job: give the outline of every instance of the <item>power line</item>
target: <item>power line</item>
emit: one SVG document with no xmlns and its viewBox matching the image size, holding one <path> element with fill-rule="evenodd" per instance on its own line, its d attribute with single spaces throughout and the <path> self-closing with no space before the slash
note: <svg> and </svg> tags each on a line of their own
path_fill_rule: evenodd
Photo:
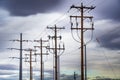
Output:
<svg viewBox="0 0 120 80">
<path fill-rule="evenodd" d="M 94 30 L 93 25 L 92 28 L 84 28 L 84 19 L 87 18 L 91 19 L 94 17 L 90 16 L 84 16 L 83 12 L 84 14 L 84 10 L 91 10 L 95 8 L 96 7 L 90 6 L 92 7 L 87 7 L 82 4 L 84 3 L 81 3 L 81 6 L 76 6 L 72 5 L 71 8 L 76 8 L 74 9 L 80 10 L 81 14 L 81 16 L 70 16 L 70 18 L 80 18 L 81 19 L 80 24 L 81 22 L 81 26 L 80 29 L 77 25 L 76 27 L 72 26 L 71 25 L 71 30 L 81 30 L 81 43 L 80 41 L 81 45 L 81 80 L 85 80 L 85 79 L 84 76 L 85 78 L 84 73 L 84 47 L 83 49 L 84 43 L 84 32 L 87 30 Z"/>
<path fill-rule="evenodd" d="M 49 49 L 53 50 L 55 57 L 55 80 L 59 80 L 59 73 L 58 75 L 59 71 L 59 58 L 58 51 L 60 51 L 60 52 L 65 50 L 64 44 L 62 48 L 60 44 L 58 48 L 58 43 L 57 39 L 60 39 L 61 41 L 61 36 L 58 36 L 57 33 L 58 30 L 65 29 L 64 27 L 57 27 L 55 24 L 55 27 L 47 27 L 48 29 L 52 29 L 54 32 L 54 36 L 49 36 L 49 39 L 54 39 L 54 44 L 55 42 L 54 47 L 51 48 L 51 47 L 46 48 L 48 49 L 51 50 Z"/>
<path fill-rule="evenodd" d="M 41 68 L 40 71 L 40 79 L 43 80 L 44 80 L 44 68 L 43 55 L 48 55 L 48 52 L 43 53 L 43 48 L 47 49 L 46 48 L 49 46 L 43 46 L 43 42 L 48 42 L 48 40 L 42 40 L 42 38 L 39 40 L 34 40 L 34 42 L 39 42 L 40 44 L 40 46 L 33 46 L 36 48 L 34 49 L 39 48 L 40 48 L 40 53 L 35 53 L 35 55 L 40 55 L 40 60 L 41 58 L 40 62 L 41 66 L 39 67 Z"/>
<path fill-rule="evenodd" d="M 64 17 L 69 13 L 70 9 L 67 11 L 62 15 L 51 23 L 49 24 L 48 25 L 48 26 L 54 23 L 55 24 L 60 23 L 62 21 L 64 21 L 62 20 L 67 17 Z M 45 27 L 44 29 L 40 34 L 40 35 L 37 36 L 39 37 L 40 36 L 43 37 L 41 36 L 46 29 Z M 75 4 L 78 4 L 78 2 L 82 2 L 82 0 L 79 1 Z M 36 38 L 38 37 L 35 38 L 33 39 L 37 39 Z M 76 12 L 72 13 L 73 14 Z M 62 17 L 63 19 L 61 20 Z M 68 15 L 68 17 L 69 17 L 69 16 Z"/>
<path fill-rule="evenodd" d="M 29 62 L 30 64 L 30 80 L 33 80 L 33 71 L 32 62 L 36 62 L 36 58 L 35 61 L 32 61 L 32 54 L 33 56 L 32 52 L 34 51 L 35 53 L 36 50 L 30 48 L 28 49 L 24 49 L 24 51 L 29 51 L 31 53 L 29 54 L 26 54 L 26 57 L 28 55 L 30 57 L 29 60 L 30 61 L 26 61 L 24 62 Z M 29 58 L 25 58 L 27 59 Z"/>
<path fill-rule="evenodd" d="M 20 50 L 20 58 L 19 69 L 20 69 L 19 72 L 19 80 L 22 80 L 22 33 L 20 33 L 20 40 L 10 40 L 13 41 L 20 41 L 20 49 L 12 48 L 11 47 L 11 51 L 13 49 Z"/>
<path fill-rule="evenodd" d="M 108 64 L 111 69 L 112 72 L 115 77 L 117 77 L 115 72 L 113 68 L 111 63 L 110 63 L 108 58 L 106 54 L 104 54 L 106 53 L 102 51 L 103 54 L 105 59 L 106 60 Z M 100 40 L 99 41 L 96 37 L 97 41 L 97 42 L 100 46 L 101 45 Z"/>
<path fill-rule="evenodd" d="M 23 65 L 22 66 L 23 61 L 22 63 L 23 55 L 22 51 L 26 49 L 23 49 L 23 42 L 31 42 L 31 40 L 23 40 L 22 33 L 20 33 L 20 39 L 8 40 L 14 42 L 17 42 L 15 41 L 20 42 L 20 49 L 16 48 L 9 48 L 7 49 L 14 50 L 19 50 L 20 52 L 20 56 L 19 69 L 19 80 L 22 80 L 22 73 Z"/>
</svg>

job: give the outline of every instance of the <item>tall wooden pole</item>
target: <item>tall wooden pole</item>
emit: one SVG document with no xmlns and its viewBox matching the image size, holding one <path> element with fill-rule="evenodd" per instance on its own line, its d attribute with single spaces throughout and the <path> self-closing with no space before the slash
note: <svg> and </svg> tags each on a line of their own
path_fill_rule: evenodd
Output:
<svg viewBox="0 0 120 80">
<path fill-rule="evenodd" d="M 32 73 L 32 50 L 30 50 L 30 80 L 33 80 Z"/>
<path fill-rule="evenodd" d="M 85 72 L 84 74 L 85 70 L 84 65 L 85 64 L 84 59 L 85 58 L 84 55 L 84 32 L 87 30 L 94 30 L 93 25 L 92 28 L 84 28 L 84 19 L 89 18 L 91 21 L 93 17 L 91 16 L 84 16 L 84 12 L 86 8 L 87 11 L 87 9 L 91 10 L 95 8 L 95 7 L 92 6 L 90 7 L 83 6 L 83 3 L 81 3 L 81 6 L 76 6 L 72 5 L 71 8 L 75 8 L 79 10 L 80 10 L 81 13 L 80 16 L 70 16 L 70 18 L 77 18 L 75 19 L 80 18 L 80 22 L 81 26 L 80 27 L 76 26 L 76 28 L 72 27 L 74 25 L 70 24 L 72 25 L 71 28 L 73 30 L 80 30 L 81 31 L 81 35 L 79 36 L 81 36 L 80 40 L 81 50 L 80 55 L 81 53 L 81 64 L 80 62 L 81 66 L 81 80 L 85 80 L 85 74 L 84 76 Z M 78 25 L 77 23 L 76 25 Z"/>
<path fill-rule="evenodd" d="M 60 38 L 61 40 L 61 36 L 57 36 L 57 30 L 64 29 L 64 27 L 57 27 L 55 24 L 55 27 L 46 27 L 49 29 L 53 29 L 54 31 L 54 36 L 50 36 L 48 37 L 54 39 L 55 47 L 53 48 L 49 48 L 47 49 L 52 49 L 54 53 L 55 57 L 55 74 L 54 77 L 55 75 L 55 80 L 58 80 L 58 54 L 57 50 L 64 50 L 64 48 L 58 48 L 57 45 L 58 45 L 57 42 L 57 38 Z"/>
<path fill-rule="evenodd" d="M 19 69 L 20 69 L 19 72 L 19 80 L 22 80 L 22 33 L 20 33 L 20 58 Z"/>
<path fill-rule="evenodd" d="M 55 24 L 55 80 L 58 80 L 58 68 L 57 70 L 58 67 L 57 62 L 58 64 L 57 53 L 57 29 Z"/>
<path fill-rule="evenodd" d="M 42 38 L 40 41 L 41 50 L 40 48 L 41 52 L 40 54 L 41 58 L 41 80 L 43 80 L 43 59 L 42 54 L 43 56 L 42 52 L 43 54 L 42 47 L 43 49 L 42 44 Z"/>
<path fill-rule="evenodd" d="M 84 36 L 83 32 L 84 34 L 83 29 L 83 4 L 81 2 L 81 80 L 84 80 L 84 44 L 83 40 L 84 42 L 84 37 L 82 36 Z"/>
</svg>

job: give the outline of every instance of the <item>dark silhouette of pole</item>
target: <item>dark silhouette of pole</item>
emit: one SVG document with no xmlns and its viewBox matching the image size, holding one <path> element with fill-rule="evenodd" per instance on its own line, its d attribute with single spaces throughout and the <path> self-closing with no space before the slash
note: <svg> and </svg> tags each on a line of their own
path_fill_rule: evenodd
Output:
<svg viewBox="0 0 120 80">
<path fill-rule="evenodd" d="M 32 60 L 32 55 L 33 57 L 32 51 L 34 51 L 35 53 L 36 50 L 29 48 L 28 49 L 24 49 L 24 51 L 29 51 L 30 53 L 31 54 L 24 54 L 27 56 L 28 55 L 29 56 L 29 61 L 25 61 L 25 62 L 29 62 L 30 66 L 30 80 L 33 80 L 33 68 L 32 70 L 33 66 L 32 68 L 32 62 L 37 62 L 36 61 L 36 58 L 35 61 Z M 28 59 L 27 57 L 26 60 L 27 59 Z"/>
<path fill-rule="evenodd" d="M 55 76 L 55 80 L 58 80 L 58 76 L 57 78 L 58 74 L 57 76 L 58 72 L 58 68 L 57 70 L 58 67 L 57 62 L 58 64 L 57 53 L 57 29 L 55 25 L 55 74 L 56 72 Z"/>
<path fill-rule="evenodd" d="M 58 80 L 58 50 L 64 50 L 64 48 L 59 48 L 57 47 L 58 43 L 57 45 L 57 39 L 60 38 L 61 40 L 61 36 L 57 36 L 57 31 L 61 29 L 66 29 L 63 27 L 57 27 L 55 24 L 55 27 L 46 27 L 49 29 L 53 29 L 54 31 L 54 36 L 50 36 L 48 37 L 54 39 L 55 47 L 53 48 L 49 48 L 47 49 L 52 49 L 54 53 L 55 57 L 55 80 Z"/>
<path fill-rule="evenodd" d="M 42 39 L 40 40 L 41 50 L 40 48 L 41 52 L 41 55 L 40 53 L 41 58 L 40 62 L 41 60 L 41 80 L 43 80 L 43 53 L 42 55 L 43 51 L 42 47 L 43 49 L 42 44 Z"/>
<path fill-rule="evenodd" d="M 80 52 L 81 56 L 81 80 L 85 80 L 84 76 L 85 77 L 84 73 L 85 75 L 85 71 L 83 70 L 85 70 L 84 65 L 85 61 L 84 63 L 84 57 L 85 59 L 84 54 L 84 32 L 87 30 L 94 30 L 93 26 L 92 28 L 84 28 L 84 20 L 85 18 L 89 18 L 91 21 L 93 17 L 91 16 L 84 16 L 84 14 L 83 14 L 86 8 L 87 11 L 87 9 L 91 10 L 95 8 L 95 7 L 92 6 L 90 7 L 83 6 L 83 3 L 81 3 L 81 6 L 76 6 L 72 5 L 71 8 L 75 8 L 79 10 L 80 10 L 81 13 L 80 16 L 70 16 L 70 18 L 77 18 L 75 19 L 80 18 L 80 24 L 81 24 L 80 28 L 77 26 L 76 27 L 76 28 L 71 27 L 72 31 L 73 29 L 76 30 L 80 30 L 81 31 L 81 35 L 79 36 L 81 36 L 80 40 L 81 50 L 81 54 Z M 75 24 L 77 25 L 79 24 Z M 72 26 L 73 26 L 73 25 L 72 24 Z"/>
<path fill-rule="evenodd" d="M 44 75 L 43 77 L 44 74 L 43 67 L 44 69 L 43 65 L 44 67 L 43 56 L 44 55 L 48 55 L 48 53 L 44 53 L 43 55 L 43 48 L 46 48 L 48 46 L 43 46 L 43 42 L 48 42 L 48 40 L 42 40 L 42 38 L 39 40 L 34 40 L 34 42 L 40 42 L 40 46 L 34 46 L 36 49 L 36 47 L 40 48 L 40 53 L 37 54 L 36 52 L 35 55 L 40 55 L 40 80 L 44 80 Z"/>
<path fill-rule="evenodd" d="M 32 48 L 30 51 L 30 80 L 33 80 L 32 73 Z"/>
<path fill-rule="evenodd" d="M 30 41 L 31 43 L 31 40 L 23 40 L 22 37 L 22 33 L 20 33 L 20 40 L 17 39 L 13 40 L 9 40 L 14 42 L 16 42 L 14 41 L 20 42 L 20 48 L 19 49 L 15 48 L 9 48 L 7 49 L 14 50 L 12 49 L 17 50 L 21 51 L 20 52 L 19 61 L 19 80 L 22 80 L 22 66 L 23 68 L 22 63 L 22 58 L 23 60 L 22 56 L 23 58 L 22 54 L 23 55 L 22 51 L 25 49 L 22 49 L 22 43 L 25 42 L 29 42 Z"/>
<path fill-rule="evenodd" d="M 43 80 L 44 80 L 44 63 L 43 61 L 42 65 L 43 63 L 42 67 L 43 66 L 42 72 L 43 70 L 43 74 L 42 77 L 43 75 Z"/>
<path fill-rule="evenodd" d="M 83 44 L 84 46 L 84 42 L 83 33 L 84 33 L 83 30 L 83 4 L 81 4 L 81 79 L 84 80 L 84 47 Z"/>
<path fill-rule="evenodd" d="M 85 80 L 87 80 L 87 57 L 86 48 L 86 44 L 84 45 L 85 51 Z"/>
<path fill-rule="evenodd" d="M 57 58 L 58 56 L 57 60 L 58 58 L 58 80 L 60 80 L 60 56 L 58 54 Z"/>
<path fill-rule="evenodd" d="M 22 33 L 20 33 L 20 58 L 19 69 L 20 69 L 19 72 L 19 80 L 22 80 Z"/>
</svg>

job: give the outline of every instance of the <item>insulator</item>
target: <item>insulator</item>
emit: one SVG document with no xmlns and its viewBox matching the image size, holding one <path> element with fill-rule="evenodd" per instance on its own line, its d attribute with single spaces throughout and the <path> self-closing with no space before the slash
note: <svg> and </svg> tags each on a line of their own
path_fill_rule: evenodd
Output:
<svg viewBox="0 0 120 80">
<path fill-rule="evenodd" d="M 60 37 L 60 41 L 62 39 L 61 35 Z"/>
<path fill-rule="evenodd" d="M 49 28 L 48 25 L 47 28 Z"/>
<path fill-rule="evenodd" d="M 76 27 L 78 27 L 78 22 L 76 22 Z"/>
<path fill-rule="evenodd" d="M 73 4 L 70 8 L 70 9 L 75 7 Z"/>
<path fill-rule="evenodd" d="M 75 19 L 77 23 L 77 15 L 75 18 Z"/>
<path fill-rule="evenodd" d="M 50 52 L 50 46 L 49 46 L 47 48 Z"/>
<path fill-rule="evenodd" d="M 48 50 L 46 50 L 46 53 L 48 53 Z"/>
<path fill-rule="evenodd" d="M 50 35 L 48 37 L 50 40 Z"/>
<path fill-rule="evenodd" d="M 27 56 L 27 54 L 24 55 Z"/>
<path fill-rule="evenodd" d="M 72 22 L 72 19 L 70 15 L 70 22 Z"/>
<path fill-rule="evenodd" d="M 13 41 L 21 41 L 17 39 L 18 40 L 10 40 Z"/>
<path fill-rule="evenodd" d="M 94 26 L 94 22 L 92 22 L 92 29 Z"/>
<path fill-rule="evenodd" d="M 34 40 L 35 43 L 37 40 Z"/>
<path fill-rule="evenodd" d="M 92 22 L 92 18 L 90 18 L 91 23 Z"/>
<path fill-rule="evenodd" d="M 28 42 L 28 40 L 22 40 L 24 43 L 24 41 Z"/>
<path fill-rule="evenodd" d="M 65 48 L 65 45 L 63 43 L 63 48 Z"/>
<path fill-rule="evenodd" d="M 36 46 L 33 47 L 36 49 Z"/>
<path fill-rule="evenodd" d="M 54 37 L 56 36 L 52 36 L 52 39 L 56 38 Z"/>
<path fill-rule="evenodd" d="M 59 43 L 59 47 L 60 49 L 60 45 Z"/>
<path fill-rule="evenodd" d="M 71 29 L 73 27 L 73 23 L 71 21 Z"/>
<path fill-rule="evenodd" d="M 34 53 L 35 56 L 38 54 Z"/>
<path fill-rule="evenodd" d="M 71 23 L 71 26 L 73 26 L 73 23 Z"/>
</svg>

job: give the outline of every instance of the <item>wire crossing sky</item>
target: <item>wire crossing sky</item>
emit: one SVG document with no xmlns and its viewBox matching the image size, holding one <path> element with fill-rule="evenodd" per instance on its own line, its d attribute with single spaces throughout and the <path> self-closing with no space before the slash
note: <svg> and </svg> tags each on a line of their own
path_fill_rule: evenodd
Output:
<svg viewBox="0 0 120 80">
<path fill-rule="evenodd" d="M 69 7 L 73 5 L 80 6 L 82 2 L 85 6 L 93 6 L 97 7 L 94 10 L 90 11 L 85 11 L 84 15 L 93 16 L 94 25 L 95 31 L 94 29 L 93 33 L 89 32 L 85 33 L 85 40 L 86 42 L 90 40 L 91 42 L 87 44 L 87 58 L 88 72 L 88 76 L 89 80 L 96 79 L 120 79 L 120 46 L 120 37 L 119 39 L 120 33 L 119 34 L 120 28 L 120 4 L 119 6 L 120 0 L 0 0 L 0 61 L 1 59 L 0 66 L 0 80 L 14 80 L 18 79 L 18 73 L 19 63 L 18 65 L 19 60 L 8 59 L 10 58 L 8 57 L 19 57 L 19 51 L 12 51 L 5 49 L 8 48 L 19 48 L 19 43 L 15 42 L 11 42 L 8 40 L 19 39 L 19 34 L 23 32 L 23 39 L 28 40 L 39 40 L 40 38 L 47 39 L 48 39 L 48 35 L 54 35 L 53 31 L 47 30 L 46 26 L 53 26 L 57 25 L 58 26 L 65 27 L 65 30 L 61 30 L 59 34 L 57 34 L 62 36 L 62 40 L 65 44 L 65 52 L 61 55 L 60 59 L 61 73 L 61 80 L 65 80 L 66 79 L 70 80 L 73 79 L 74 72 L 76 72 L 78 80 L 80 77 L 80 54 L 79 56 L 80 50 L 80 44 L 75 41 L 72 37 L 70 27 L 71 29 L 70 17 L 71 15 L 75 15 L 75 16 L 80 14 L 78 10 L 72 9 Z M 48 60 L 45 63 L 45 79 L 50 80 L 51 80 L 53 71 L 52 69 L 53 67 L 53 54 L 51 54 L 47 57 L 44 58 Z M 33 64 L 34 68 L 34 79 L 37 80 L 39 79 L 39 71 L 38 73 L 39 67 L 36 66 L 40 66 L 38 62 L 37 62 Z M 23 75 L 24 74 L 23 78 L 28 79 L 29 68 L 28 63 L 24 63 L 23 65 L 24 71 Z M 30 43 L 25 43 L 23 44 L 23 48 L 33 48 L 34 45 L 37 45 L 37 43 L 29 42 Z M 85 27 L 89 26 L 89 20 L 85 20 Z M 80 19 L 77 20 L 78 25 L 82 25 L 79 23 Z M 77 34 L 73 36 L 76 38 L 78 36 Z M 78 41 L 81 38 L 77 38 Z M 73 20 L 74 24 L 75 20 Z M 26 53 L 28 52 L 24 52 L 24 54 Z M 76 32 L 72 33 L 75 34 Z"/>
</svg>

